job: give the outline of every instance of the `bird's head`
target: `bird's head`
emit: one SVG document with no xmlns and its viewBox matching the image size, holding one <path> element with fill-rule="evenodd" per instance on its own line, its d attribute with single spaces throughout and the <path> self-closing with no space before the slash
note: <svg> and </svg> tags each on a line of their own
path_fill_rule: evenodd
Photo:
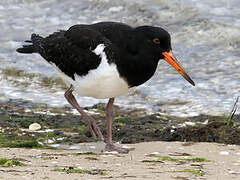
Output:
<svg viewBox="0 0 240 180">
<path fill-rule="evenodd" d="M 193 81 L 185 71 L 175 56 L 172 50 L 171 43 L 171 39 L 170 35 L 167 31 L 162 28 L 158 27 L 146 26 L 141 26 L 136 28 L 136 29 L 138 36 L 137 35 L 140 45 L 143 47 L 144 51 L 148 51 L 149 52 L 153 55 L 155 60 L 163 59 L 166 61 L 178 71 L 178 73 L 182 75 L 188 82 L 194 86 L 196 85 Z"/>
</svg>

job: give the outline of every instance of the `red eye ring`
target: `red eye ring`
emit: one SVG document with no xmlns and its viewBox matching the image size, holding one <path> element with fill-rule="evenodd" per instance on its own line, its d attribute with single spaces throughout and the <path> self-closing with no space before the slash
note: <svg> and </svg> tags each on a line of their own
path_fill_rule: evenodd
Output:
<svg viewBox="0 0 240 180">
<path fill-rule="evenodd" d="M 154 38 L 152 41 L 156 44 L 160 44 L 160 42 L 159 38 Z"/>
</svg>

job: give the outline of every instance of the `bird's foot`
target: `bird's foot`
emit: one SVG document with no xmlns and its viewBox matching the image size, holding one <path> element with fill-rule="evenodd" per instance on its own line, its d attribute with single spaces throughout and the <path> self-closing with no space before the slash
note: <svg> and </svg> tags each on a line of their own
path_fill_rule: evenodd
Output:
<svg viewBox="0 0 240 180">
<path fill-rule="evenodd" d="M 104 138 L 99 127 L 97 125 L 95 120 L 91 119 L 90 119 L 88 124 L 89 130 L 92 135 L 94 139 L 98 139 L 97 138 L 103 141 L 104 141 Z"/>
<path fill-rule="evenodd" d="M 125 148 L 116 146 L 113 144 L 106 144 L 105 149 L 105 151 L 112 152 L 110 151 L 115 151 L 119 153 L 129 153 L 127 152 L 132 151 L 136 148 Z"/>
</svg>

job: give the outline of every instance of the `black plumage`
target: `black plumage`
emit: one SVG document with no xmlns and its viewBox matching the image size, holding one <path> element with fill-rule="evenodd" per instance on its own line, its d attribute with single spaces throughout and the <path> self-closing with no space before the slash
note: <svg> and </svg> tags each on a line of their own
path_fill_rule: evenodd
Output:
<svg viewBox="0 0 240 180">
<path fill-rule="evenodd" d="M 99 56 L 92 52 L 96 47 L 98 45 L 102 43 L 106 46 L 105 50 L 109 63 L 113 62 L 117 64 L 117 68 L 121 77 L 125 79 L 130 87 L 137 86 L 147 81 L 155 72 L 158 62 L 162 55 L 159 53 L 159 49 L 156 45 L 152 43 L 151 38 L 154 38 L 154 30 L 156 34 L 160 31 L 149 26 L 134 28 L 122 23 L 108 22 L 103 22 L 90 25 L 75 25 L 68 29 L 70 30 L 56 32 L 45 38 L 43 38 L 36 34 L 32 34 L 31 39 L 32 45 L 27 46 L 17 49 L 18 52 L 23 53 L 34 53 L 38 53 L 49 62 L 54 64 L 64 73 L 74 79 L 74 74 L 82 76 L 86 75 L 91 70 L 97 68 L 101 60 Z M 160 29 L 165 36 L 170 39 L 170 35 L 164 30 Z M 152 37 L 148 37 L 148 33 L 144 34 L 143 31 L 149 32 Z M 171 49 L 169 45 L 166 49 L 167 50 Z M 167 46 L 163 44 L 162 46 Z"/>
</svg>

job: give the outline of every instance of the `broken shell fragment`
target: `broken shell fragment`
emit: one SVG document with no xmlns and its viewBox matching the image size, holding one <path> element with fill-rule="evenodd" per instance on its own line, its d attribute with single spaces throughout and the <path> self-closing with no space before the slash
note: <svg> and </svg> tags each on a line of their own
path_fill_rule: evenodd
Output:
<svg viewBox="0 0 240 180">
<path fill-rule="evenodd" d="M 30 131 L 36 131 L 41 129 L 41 125 L 37 123 L 34 123 L 30 125 L 29 128 Z"/>
</svg>

